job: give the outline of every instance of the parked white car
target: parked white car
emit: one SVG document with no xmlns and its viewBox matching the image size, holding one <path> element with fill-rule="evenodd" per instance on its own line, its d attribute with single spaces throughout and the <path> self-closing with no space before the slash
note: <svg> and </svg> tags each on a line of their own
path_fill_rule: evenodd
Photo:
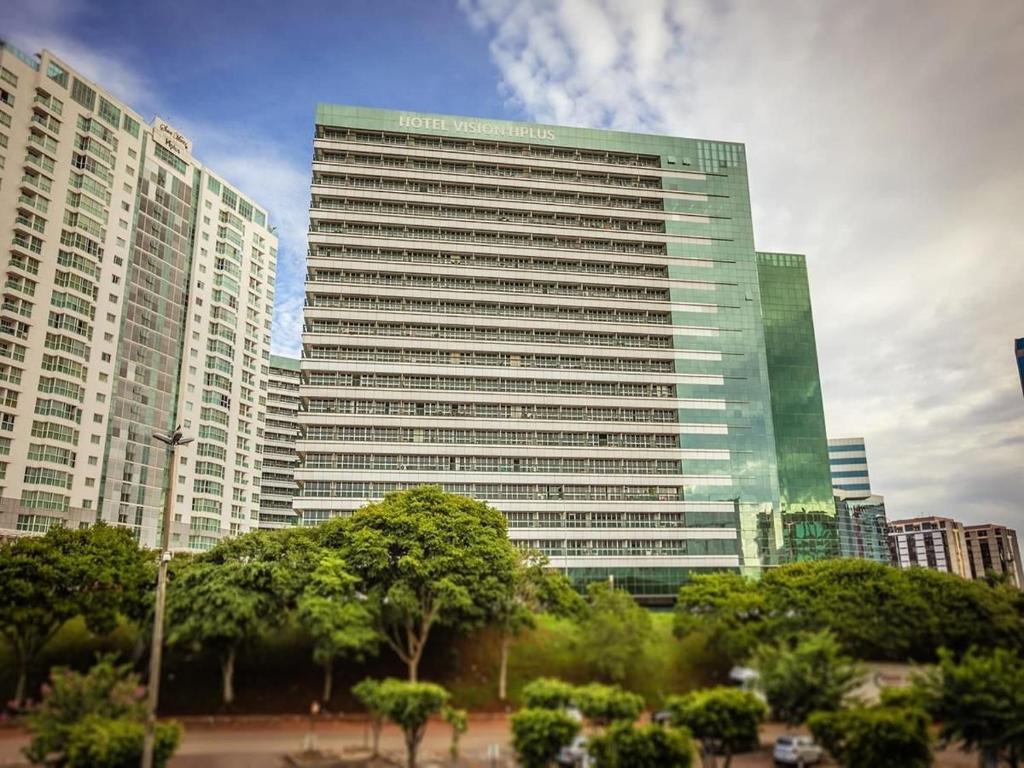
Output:
<svg viewBox="0 0 1024 768">
<path fill-rule="evenodd" d="M 824 751 L 810 736 L 792 735 L 785 735 L 777 738 L 773 752 L 773 757 L 776 765 L 802 766 L 810 766 L 819 763 L 822 759 Z"/>
</svg>

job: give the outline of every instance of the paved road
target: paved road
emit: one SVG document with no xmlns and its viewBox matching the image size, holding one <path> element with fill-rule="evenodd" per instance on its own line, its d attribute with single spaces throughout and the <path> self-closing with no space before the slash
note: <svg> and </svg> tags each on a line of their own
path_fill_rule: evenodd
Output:
<svg viewBox="0 0 1024 768">
<path fill-rule="evenodd" d="M 281 768 L 283 755 L 301 749 L 309 731 L 308 725 L 294 718 L 262 719 L 245 719 L 229 724 L 209 724 L 189 722 L 180 750 L 170 763 L 170 768 Z M 504 717 L 474 716 L 461 742 L 465 765 L 492 768 L 510 768 L 513 764 L 508 744 L 508 724 Z M 334 721 L 317 725 L 316 737 L 319 748 L 339 752 L 363 746 L 369 733 L 363 723 Z M 421 749 L 422 767 L 449 765 L 446 757 L 451 731 L 442 722 L 431 722 Z M 772 764 L 768 745 L 786 729 L 779 724 L 768 724 L 762 731 L 763 748 L 758 752 L 737 756 L 733 761 L 734 768 L 769 768 Z M 0 729 L 0 766 L 23 766 L 19 750 L 28 741 L 23 733 Z M 954 750 L 947 750 L 938 754 L 935 763 L 936 768 L 976 768 L 977 757 Z M 384 729 L 381 744 L 383 753 L 403 763 L 404 745 L 398 728 L 389 726 Z M 500 757 L 494 764 L 488 758 L 488 749 L 498 745 Z"/>
</svg>

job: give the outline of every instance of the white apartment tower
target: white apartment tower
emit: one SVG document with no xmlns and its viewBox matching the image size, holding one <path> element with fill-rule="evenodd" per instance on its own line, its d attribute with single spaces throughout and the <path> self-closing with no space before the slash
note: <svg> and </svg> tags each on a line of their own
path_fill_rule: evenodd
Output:
<svg viewBox="0 0 1024 768">
<path fill-rule="evenodd" d="M 272 529 L 298 525 L 298 517 L 293 507 L 296 486 L 294 476 L 297 462 L 296 441 L 298 434 L 300 363 L 298 359 L 271 355 L 267 397 L 266 420 L 264 438 L 261 491 L 260 528 Z"/>
<path fill-rule="evenodd" d="M 133 528 L 144 546 L 157 544 L 165 490 L 166 451 L 151 436 L 179 424 L 195 441 L 179 451 L 174 477 L 173 542 L 177 548 L 205 549 L 223 535 L 257 527 L 277 238 L 268 224 L 266 212 L 192 156 L 191 142 L 159 118 L 149 125 L 139 114 L 47 51 L 33 57 L 0 43 L 0 259 L 4 283 L 0 327 L 0 529 L 40 533 L 57 522 L 86 524 L 100 520 Z"/>
</svg>

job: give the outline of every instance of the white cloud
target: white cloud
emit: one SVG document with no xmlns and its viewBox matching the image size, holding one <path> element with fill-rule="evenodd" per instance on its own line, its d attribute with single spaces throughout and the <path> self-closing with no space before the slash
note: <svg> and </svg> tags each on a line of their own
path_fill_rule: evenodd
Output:
<svg viewBox="0 0 1024 768">
<path fill-rule="evenodd" d="M 829 434 L 866 436 L 874 487 L 887 495 L 890 515 L 950 514 L 974 521 L 991 519 L 1024 527 L 1024 404 L 1013 366 L 1012 337 L 1024 333 L 1024 218 L 1019 214 L 1024 167 L 1017 159 L 1024 128 L 1024 5 L 1011 0 L 975 4 L 944 0 L 921 4 L 907 0 L 751 2 L 631 0 L 523 0 L 513 6 L 494 0 L 460 0 L 461 7 L 490 43 L 508 101 L 534 120 L 741 141 L 747 145 L 755 231 L 759 248 L 808 254 Z"/>
</svg>

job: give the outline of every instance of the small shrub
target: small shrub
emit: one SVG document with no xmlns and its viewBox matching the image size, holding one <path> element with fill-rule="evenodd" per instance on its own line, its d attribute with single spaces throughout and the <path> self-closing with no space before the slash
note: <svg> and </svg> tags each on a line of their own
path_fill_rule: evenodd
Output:
<svg viewBox="0 0 1024 768">
<path fill-rule="evenodd" d="M 562 747 L 571 743 L 581 727 L 579 722 L 565 712 L 551 709 L 522 709 L 510 718 L 513 745 L 522 768 L 546 768 L 555 758 Z"/>
<path fill-rule="evenodd" d="M 600 768 L 690 768 L 693 763 L 693 746 L 689 732 L 683 728 L 648 725 L 637 728 L 629 723 L 620 721 L 610 725 L 603 735 L 596 737 L 591 744 L 591 752 Z"/>
<path fill-rule="evenodd" d="M 846 768 L 926 768 L 931 765 L 932 759 L 927 716 L 919 709 L 887 707 L 859 707 L 837 712 L 815 712 L 807 721 L 814 737 L 838 761 Z"/>
<path fill-rule="evenodd" d="M 98 715 L 89 715 L 68 730 L 65 768 L 137 768 L 141 761 L 144 738 L 144 726 L 141 722 L 125 719 L 106 718 Z M 165 766 L 177 747 L 181 736 L 181 727 L 176 723 L 157 723 L 155 730 L 154 755 L 154 767 L 161 768 Z"/>
<path fill-rule="evenodd" d="M 458 759 L 459 753 L 459 741 L 462 735 L 468 728 L 468 714 L 466 710 L 462 709 L 458 709 L 445 705 L 441 712 L 442 719 L 452 727 L 452 739 L 449 751 L 453 761 Z"/>
<path fill-rule="evenodd" d="M 711 762 L 715 754 L 723 754 L 728 762 L 732 754 L 753 750 L 758 746 L 758 726 L 767 716 L 767 708 L 754 694 L 729 687 L 719 687 L 695 691 L 683 696 L 670 696 L 666 702 L 666 708 L 671 712 L 673 723 L 688 729 L 696 739 L 700 740 L 705 761 Z"/>
<path fill-rule="evenodd" d="M 408 768 L 415 768 L 417 751 L 423 737 L 430 716 L 442 710 L 449 697 L 448 692 L 442 687 L 432 683 L 403 681 L 395 679 L 386 679 L 381 684 L 379 700 L 386 717 L 400 727 L 403 733 L 407 750 Z"/>
<path fill-rule="evenodd" d="M 548 709 L 557 710 L 566 708 L 572 704 L 576 690 L 574 686 L 562 680 L 555 678 L 542 677 L 534 680 L 524 686 L 521 693 L 523 706 L 532 709 Z"/>
<path fill-rule="evenodd" d="M 27 721 L 32 738 L 24 753 L 32 763 L 43 763 L 52 754 L 65 754 L 68 766 L 94 766 L 101 768 L 124 765 L 138 765 L 141 757 L 144 714 L 144 689 L 128 665 L 117 666 L 110 658 L 102 658 L 85 674 L 59 667 L 52 669 L 49 682 L 43 689 L 43 700 L 30 714 Z M 181 727 L 175 723 L 164 723 L 157 726 L 157 748 L 155 765 L 161 765 L 169 759 L 180 738 Z"/>
<path fill-rule="evenodd" d="M 585 717 L 595 725 L 604 725 L 616 721 L 634 722 L 643 709 L 644 701 L 640 695 L 626 691 L 618 686 L 611 686 L 594 683 L 576 688 L 574 701 Z"/>
</svg>

